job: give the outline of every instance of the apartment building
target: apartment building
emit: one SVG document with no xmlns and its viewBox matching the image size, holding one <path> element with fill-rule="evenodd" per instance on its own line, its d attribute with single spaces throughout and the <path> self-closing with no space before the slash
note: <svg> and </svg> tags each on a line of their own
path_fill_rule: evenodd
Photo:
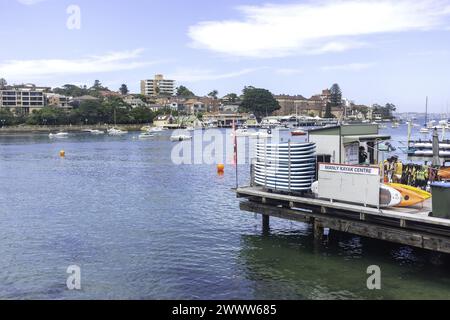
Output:
<svg viewBox="0 0 450 320">
<path fill-rule="evenodd" d="M 38 87 L 32 84 L 28 84 L 24 85 L 7 86 L 0 90 L 0 108 L 7 108 L 12 110 L 17 113 L 26 114 L 30 113 L 34 110 L 37 110 L 44 107 L 46 104 L 46 98 L 45 93 L 49 91 L 52 88 L 44 87 Z"/>
<path fill-rule="evenodd" d="M 175 81 L 173 80 L 164 79 L 164 76 L 160 74 L 155 75 L 154 79 L 142 80 L 141 83 L 141 94 L 147 96 L 155 96 L 167 94 L 168 95 L 174 95 L 175 91 Z"/>
</svg>

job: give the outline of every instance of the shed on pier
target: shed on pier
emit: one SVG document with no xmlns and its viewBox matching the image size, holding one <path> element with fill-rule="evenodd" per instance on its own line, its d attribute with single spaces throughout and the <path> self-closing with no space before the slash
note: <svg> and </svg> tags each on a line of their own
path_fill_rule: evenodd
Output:
<svg viewBox="0 0 450 320">
<path fill-rule="evenodd" d="M 380 145 L 383 141 L 390 140 L 391 136 L 379 134 L 379 126 L 370 124 L 368 125 L 342 125 L 315 129 L 309 131 L 309 141 L 316 143 L 317 153 L 325 158 L 330 158 L 333 163 L 351 164 L 352 165 L 361 164 L 359 156 L 359 152 L 362 147 L 367 154 L 367 159 L 366 164 L 377 165 L 381 159 L 379 155 L 380 151 Z"/>
</svg>

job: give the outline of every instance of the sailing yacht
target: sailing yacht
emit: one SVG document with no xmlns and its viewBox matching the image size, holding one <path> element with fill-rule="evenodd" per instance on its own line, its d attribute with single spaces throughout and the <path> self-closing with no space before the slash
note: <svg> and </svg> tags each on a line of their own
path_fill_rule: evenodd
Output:
<svg viewBox="0 0 450 320">
<path fill-rule="evenodd" d="M 109 135 L 116 136 L 127 134 L 129 132 L 121 130 L 114 127 L 107 130 L 107 131 Z M 114 124 L 116 127 L 116 111 L 114 108 Z"/>
<path fill-rule="evenodd" d="M 424 127 L 421 128 L 420 131 L 421 134 L 429 134 L 430 132 L 428 128 L 428 97 L 427 95 L 426 102 L 426 107 L 425 122 Z"/>
</svg>

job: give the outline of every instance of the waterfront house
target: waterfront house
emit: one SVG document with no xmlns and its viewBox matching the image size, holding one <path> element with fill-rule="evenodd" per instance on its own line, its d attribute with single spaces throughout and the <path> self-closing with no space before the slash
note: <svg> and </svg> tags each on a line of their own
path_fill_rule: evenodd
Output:
<svg viewBox="0 0 450 320">
<path fill-rule="evenodd" d="M 206 123 L 212 123 L 218 126 L 219 127 L 228 127 L 228 128 L 232 127 L 233 123 L 233 122 L 237 125 L 242 125 L 249 119 L 249 115 L 247 114 L 242 114 L 231 112 L 220 112 L 222 113 L 208 114 L 204 115 L 202 120 Z"/>
<path fill-rule="evenodd" d="M 141 98 L 133 96 L 134 95 L 129 95 L 125 97 L 124 96 L 123 100 L 125 103 L 131 106 L 131 108 L 146 107 L 148 107 L 148 104 L 141 99 Z"/>
<path fill-rule="evenodd" d="M 164 128 L 171 128 L 178 127 L 177 121 L 176 118 L 171 115 L 163 115 L 156 117 L 153 122 L 154 126 Z"/>
<path fill-rule="evenodd" d="M 78 107 L 82 104 L 81 103 L 89 101 L 99 101 L 99 99 L 95 97 L 88 95 L 83 95 L 85 96 L 76 97 L 72 98 L 69 103 L 69 104 L 74 107 Z"/>
<path fill-rule="evenodd" d="M 184 103 L 185 109 L 188 114 L 194 114 L 200 112 L 206 112 L 207 110 L 204 103 L 194 98 L 190 98 L 192 99 L 189 99 Z"/>
<path fill-rule="evenodd" d="M 60 94 L 49 93 L 45 93 L 46 98 L 47 102 L 47 105 L 55 107 L 63 108 L 64 109 L 71 109 L 72 107 L 70 104 L 72 97 L 65 96 Z"/>
</svg>

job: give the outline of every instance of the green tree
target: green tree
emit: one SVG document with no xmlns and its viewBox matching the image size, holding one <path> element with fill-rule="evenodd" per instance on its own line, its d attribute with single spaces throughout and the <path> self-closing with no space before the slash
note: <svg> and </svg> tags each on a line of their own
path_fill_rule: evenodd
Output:
<svg viewBox="0 0 450 320">
<path fill-rule="evenodd" d="M 0 89 L 4 89 L 7 85 L 7 81 L 3 78 L 0 78 Z"/>
<path fill-rule="evenodd" d="M 244 111 L 253 113 L 258 119 L 271 114 L 275 111 L 280 109 L 280 106 L 278 102 L 274 97 L 271 92 L 265 89 L 259 88 L 250 87 L 246 87 L 243 91 L 243 100 L 241 104 L 241 109 Z"/>
<path fill-rule="evenodd" d="M 110 123 L 114 123 L 114 112 L 116 115 L 116 122 L 120 124 L 124 124 L 131 123 L 132 121 L 130 116 L 131 106 L 127 104 L 119 97 L 111 97 L 101 102 L 104 109 L 105 115 L 105 119 L 104 117 L 105 122 Z"/>
<path fill-rule="evenodd" d="M 325 110 L 325 114 L 324 117 L 329 119 L 330 118 L 334 118 L 334 115 L 332 113 L 332 105 L 331 103 L 327 103 L 326 106 Z"/>
<path fill-rule="evenodd" d="M 122 95 L 127 95 L 129 92 L 129 90 L 126 84 L 122 84 L 119 90 Z"/>
<path fill-rule="evenodd" d="M 57 88 L 53 89 L 54 93 L 72 97 L 78 97 L 89 94 L 88 93 L 88 89 L 84 86 L 82 87 L 71 84 L 66 84 L 61 88 Z"/>
<path fill-rule="evenodd" d="M 186 87 L 184 86 L 179 86 L 176 90 L 176 96 L 181 97 L 193 97 L 196 95 Z"/>
<path fill-rule="evenodd" d="M 28 116 L 27 121 L 28 124 L 36 125 L 40 125 L 44 124 L 49 125 L 63 125 L 68 123 L 68 117 L 66 113 L 63 109 L 56 107 L 50 106 L 46 106 L 39 110 L 35 110 Z"/>
<path fill-rule="evenodd" d="M 229 102 L 235 103 L 238 99 L 239 98 L 237 94 L 235 93 L 231 93 L 229 94 L 224 97 L 225 99 L 229 99 L 231 101 Z"/>
<path fill-rule="evenodd" d="M 217 100 L 219 92 L 217 91 L 219 90 L 214 90 L 208 94 L 209 97 L 215 99 L 213 100 Z"/>
<path fill-rule="evenodd" d="M 0 127 L 6 126 L 14 124 L 15 120 L 14 114 L 8 109 L 0 108 Z"/>
<path fill-rule="evenodd" d="M 378 104 L 375 104 L 371 107 L 373 108 L 373 112 L 376 113 L 380 114 L 383 119 L 392 119 L 394 118 L 393 114 L 396 110 L 396 106 L 395 105 L 391 103 L 388 103 L 384 106 L 382 106 Z"/>
<path fill-rule="evenodd" d="M 336 107 L 341 106 L 342 104 L 342 92 L 338 84 L 333 84 L 331 88 L 330 89 L 330 94 L 331 94 L 330 98 L 331 106 Z"/>
<path fill-rule="evenodd" d="M 93 90 L 101 90 L 105 89 L 102 85 L 100 81 L 101 80 L 95 80 L 93 86 L 90 88 Z"/>
<path fill-rule="evenodd" d="M 70 118 L 74 123 L 81 124 L 95 124 L 105 122 L 109 119 L 108 113 L 106 109 L 101 102 L 93 100 L 89 100 L 87 101 L 83 101 L 78 108 L 72 110 Z"/>
<path fill-rule="evenodd" d="M 153 122 L 154 116 L 155 116 L 153 112 L 149 108 L 145 107 L 139 107 L 132 109 L 130 112 L 130 117 L 134 123 L 140 123 L 140 124 Z"/>
</svg>

